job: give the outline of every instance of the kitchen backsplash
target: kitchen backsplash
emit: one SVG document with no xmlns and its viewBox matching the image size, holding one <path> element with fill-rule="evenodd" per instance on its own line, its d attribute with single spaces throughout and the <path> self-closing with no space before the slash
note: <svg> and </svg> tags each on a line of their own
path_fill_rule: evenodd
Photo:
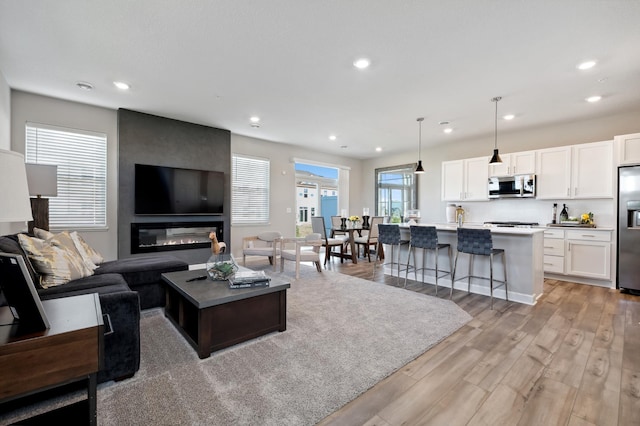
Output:
<svg viewBox="0 0 640 426">
<path fill-rule="evenodd" d="M 616 207 L 613 199 L 573 200 L 549 200 L 527 199 L 500 199 L 491 201 L 477 202 L 457 202 L 456 205 L 462 205 L 465 210 L 465 222 L 482 223 L 486 221 L 511 221 L 534 222 L 544 225 L 552 222 L 552 209 L 554 202 L 558 204 L 557 212 L 558 222 L 563 203 L 567 205 L 569 216 L 579 217 L 583 213 L 593 212 L 596 227 L 614 228 L 616 223 Z M 432 219 L 438 222 L 446 222 L 446 207 L 447 203 L 443 203 L 442 211 L 438 219 Z M 424 222 L 429 220 L 423 212 L 422 217 Z"/>
</svg>

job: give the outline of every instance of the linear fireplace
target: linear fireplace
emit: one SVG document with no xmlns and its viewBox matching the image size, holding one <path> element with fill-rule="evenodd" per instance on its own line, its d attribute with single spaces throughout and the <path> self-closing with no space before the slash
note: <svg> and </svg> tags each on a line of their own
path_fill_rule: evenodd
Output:
<svg viewBox="0 0 640 426">
<path fill-rule="evenodd" d="M 146 223 L 131 223 L 131 254 L 204 248 L 210 247 L 211 242 L 208 236 L 211 231 L 215 232 L 219 241 L 223 241 L 223 221 L 209 221 L 205 222 L 168 222 Z"/>
</svg>

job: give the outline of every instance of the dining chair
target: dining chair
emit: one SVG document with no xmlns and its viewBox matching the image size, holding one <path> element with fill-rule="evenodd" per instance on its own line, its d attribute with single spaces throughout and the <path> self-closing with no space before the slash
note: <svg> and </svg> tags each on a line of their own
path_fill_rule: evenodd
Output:
<svg viewBox="0 0 640 426">
<path fill-rule="evenodd" d="M 379 233 L 378 228 L 378 224 L 382 224 L 384 218 L 381 216 L 375 216 L 371 218 L 370 225 L 369 229 L 366 234 L 360 237 L 353 238 L 358 248 L 358 255 L 360 251 L 360 246 L 364 246 L 364 255 L 367 255 L 369 262 L 371 262 L 370 254 L 371 252 L 371 246 L 374 246 L 376 253 L 378 252 L 377 248 L 378 244 L 378 237 Z"/>
<path fill-rule="evenodd" d="M 284 271 L 285 260 L 291 261 L 295 262 L 295 271 L 296 279 L 299 278 L 300 262 L 313 262 L 318 272 L 321 272 L 319 252 L 322 245 L 321 235 L 317 233 L 311 233 L 305 237 L 287 238 L 280 239 L 280 253 L 281 263 L 280 272 Z"/>
<path fill-rule="evenodd" d="M 266 231 L 254 236 L 250 236 L 242 238 L 243 256 L 243 265 L 246 266 L 246 256 L 267 256 L 271 265 L 273 265 L 274 272 L 276 269 L 276 260 L 280 253 L 279 241 L 282 237 L 281 233 L 277 231 Z"/>
<path fill-rule="evenodd" d="M 344 231 L 341 231 L 340 229 L 342 225 L 341 216 L 331 216 L 331 233 L 330 237 L 333 238 L 337 235 L 346 236 L 348 232 Z"/>
<path fill-rule="evenodd" d="M 320 234 L 322 240 L 322 244 L 325 248 L 325 256 L 324 265 L 326 266 L 327 262 L 331 255 L 337 255 L 337 253 L 333 252 L 333 248 L 338 247 L 340 248 L 340 259 L 342 264 L 343 262 L 345 240 L 349 237 L 345 236 L 340 238 L 328 238 L 326 232 L 324 217 L 320 216 L 315 216 L 311 218 L 312 228 L 312 232 Z"/>
<path fill-rule="evenodd" d="M 493 248 L 491 231 L 487 229 L 458 228 L 457 233 L 457 251 L 455 259 L 451 287 L 450 298 L 451 300 L 455 281 L 465 278 L 468 278 L 468 293 L 470 293 L 470 284 L 471 278 L 475 278 L 486 279 L 490 281 L 490 299 L 491 309 L 493 309 L 493 302 L 494 282 L 502 283 L 498 287 L 504 286 L 506 299 L 508 302 L 506 258 L 505 250 Z M 473 269 L 473 260 L 476 255 L 485 256 L 489 258 L 490 273 L 489 277 L 476 276 L 472 275 Z M 469 259 L 468 276 L 456 279 L 456 273 L 459 253 L 465 253 L 470 255 Z M 494 279 L 493 268 L 495 254 L 502 256 L 504 280 L 502 281 Z"/>
</svg>

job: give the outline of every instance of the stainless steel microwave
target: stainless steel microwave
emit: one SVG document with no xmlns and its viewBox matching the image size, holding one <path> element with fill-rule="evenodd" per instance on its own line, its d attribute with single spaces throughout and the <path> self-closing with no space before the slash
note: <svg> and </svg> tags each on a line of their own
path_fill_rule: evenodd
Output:
<svg viewBox="0 0 640 426">
<path fill-rule="evenodd" d="M 536 193 L 536 176 L 531 174 L 519 175 L 500 177 L 491 177 L 488 184 L 489 188 L 489 198 L 518 198 L 535 197 Z"/>
</svg>

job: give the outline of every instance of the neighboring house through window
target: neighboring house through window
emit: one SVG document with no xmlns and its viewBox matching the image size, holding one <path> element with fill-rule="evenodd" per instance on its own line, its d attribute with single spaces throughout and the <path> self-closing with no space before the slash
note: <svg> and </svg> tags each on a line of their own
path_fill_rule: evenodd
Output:
<svg viewBox="0 0 640 426">
<path fill-rule="evenodd" d="M 71 129 L 33 123 L 26 123 L 26 137 L 25 162 L 30 163 L 52 165 L 57 165 L 57 196 L 49 199 L 49 221 L 51 229 L 106 229 L 106 187 L 107 139 L 106 134 L 82 130 Z"/>
</svg>

